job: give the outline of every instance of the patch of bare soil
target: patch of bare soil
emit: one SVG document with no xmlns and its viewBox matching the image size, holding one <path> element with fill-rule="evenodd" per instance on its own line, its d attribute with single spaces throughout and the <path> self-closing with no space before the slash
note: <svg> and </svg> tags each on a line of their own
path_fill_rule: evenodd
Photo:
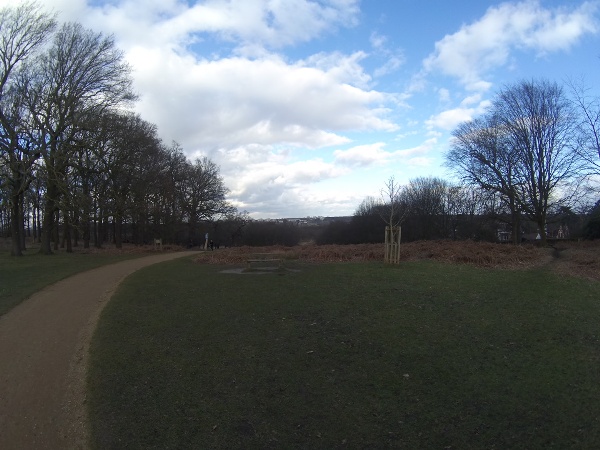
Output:
<svg viewBox="0 0 600 450">
<path fill-rule="evenodd" d="M 592 241 L 578 242 L 564 241 L 545 248 L 531 244 L 515 245 L 468 241 L 437 240 L 439 241 L 421 241 L 401 244 L 401 261 L 410 261 L 428 259 L 456 264 L 467 264 L 479 267 L 506 269 L 526 269 L 550 265 L 558 273 L 591 279 L 600 280 L 600 241 Z M 202 253 L 194 260 L 199 263 L 216 264 L 244 264 L 254 253 L 277 253 L 282 258 L 318 263 L 339 262 L 383 261 L 384 244 L 360 244 L 358 245 L 303 245 L 295 247 L 274 246 L 266 247 L 239 247 L 216 250 Z"/>
</svg>

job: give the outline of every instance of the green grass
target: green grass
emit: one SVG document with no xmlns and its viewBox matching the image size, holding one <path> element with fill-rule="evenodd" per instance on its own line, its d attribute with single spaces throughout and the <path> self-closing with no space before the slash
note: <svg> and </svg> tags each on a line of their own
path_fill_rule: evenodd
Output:
<svg viewBox="0 0 600 450">
<path fill-rule="evenodd" d="M 301 272 L 255 276 L 220 273 L 221 266 L 195 265 L 184 259 L 146 268 L 127 279 L 105 309 L 92 343 L 88 388 L 93 447 L 98 449 L 119 448 L 221 448 L 225 449 L 304 448 L 597 448 L 600 444 L 600 399 L 599 364 L 600 284 L 556 276 L 544 271 L 495 271 L 425 262 L 388 266 L 377 264 L 301 265 Z"/>
<path fill-rule="evenodd" d="M 26 250 L 23 257 L 12 257 L 6 252 L 0 253 L 0 317 L 22 301 L 41 289 L 71 275 L 114 262 L 139 256 L 134 254 L 114 255 L 89 254 L 58 252 L 52 255 L 40 255 L 37 249 Z"/>
</svg>

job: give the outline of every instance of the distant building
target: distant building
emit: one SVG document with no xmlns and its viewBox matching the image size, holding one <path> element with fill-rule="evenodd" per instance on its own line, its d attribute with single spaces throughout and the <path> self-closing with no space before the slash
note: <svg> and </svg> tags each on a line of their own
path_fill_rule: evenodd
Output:
<svg viewBox="0 0 600 450">
<path fill-rule="evenodd" d="M 511 240 L 511 232 L 506 231 L 502 230 L 497 230 L 497 236 L 498 242 L 510 242 Z"/>
</svg>

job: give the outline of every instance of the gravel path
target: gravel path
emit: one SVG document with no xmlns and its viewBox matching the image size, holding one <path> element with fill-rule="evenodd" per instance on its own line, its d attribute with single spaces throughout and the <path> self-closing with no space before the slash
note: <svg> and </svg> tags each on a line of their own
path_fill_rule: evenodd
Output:
<svg viewBox="0 0 600 450">
<path fill-rule="evenodd" d="M 89 343 L 101 311 L 121 281 L 131 273 L 146 266 L 198 253 L 184 252 L 161 254 L 116 263 L 76 275 L 50 286 L 37 293 L 0 318 L 0 449 L 6 450 L 41 449 L 84 449 L 88 447 L 88 430 L 85 407 L 86 398 L 85 381 Z"/>
</svg>

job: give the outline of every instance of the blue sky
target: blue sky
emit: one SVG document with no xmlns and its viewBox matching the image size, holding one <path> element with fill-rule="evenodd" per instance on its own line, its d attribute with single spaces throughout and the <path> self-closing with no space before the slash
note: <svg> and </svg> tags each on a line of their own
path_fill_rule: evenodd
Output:
<svg viewBox="0 0 600 450">
<path fill-rule="evenodd" d="M 471 119 L 486 110 L 498 89 L 519 80 L 545 77 L 556 82 L 582 77 L 600 96 L 600 2 L 572 0 L 472 1 L 424 0 L 187 0 L 44 0 L 43 5 L 59 13 L 61 21 L 77 21 L 89 28 L 113 35 L 131 65 L 140 99 L 135 108 L 145 120 L 155 123 L 166 144 L 177 141 L 191 159 L 206 155 L 219 165 L 232 203 L 256 218 L 351 215 L 366 196 L 379 197 L 386 180 L 393 176 L 402 184 L 422 175 L 452 179 L 442 164 L 452 130 L 462 121 Z M 15 5 L 16 0 L 0 0 L 0 5 Z"/>
</svg>

